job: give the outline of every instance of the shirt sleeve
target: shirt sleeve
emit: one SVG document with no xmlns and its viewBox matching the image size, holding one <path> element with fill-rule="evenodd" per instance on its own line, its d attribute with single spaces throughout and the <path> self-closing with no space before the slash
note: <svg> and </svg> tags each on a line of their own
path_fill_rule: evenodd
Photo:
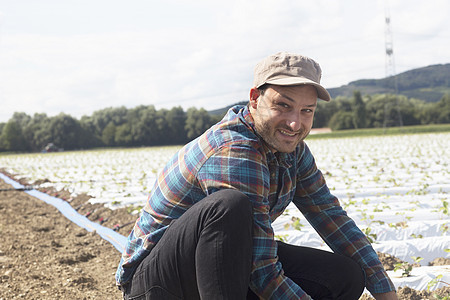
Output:
<svg viewBox="0 0 450 300">
<path fill-rule="evenodd" d="M 253 237 L 253 264 L 250 287 L 258 295 L 264 299 L 311 299 L 297 284 L 284 275 L 281 265 L 277 258 L 277 245 L 275 241 L 269 213 L 268 195 L 269 191 L 269 172 L 262 155 L 254 147 L 234 143 L 232 146 L 222 147 L 205 162 L 197 174 L 199 184 L 207 194 L 223 189 L 232 188 L 240 191 L 249 197 L 253 207 L 254 220 Z"/>
<path fill-rule="evenodd" d="M 342 254 L 352 258 L 362 267 L 365 272 L 366 278 L 366 287 L 372 293 L 382 293 L 396 290 L 383 267 L 376 253 L 364 233 L 360 230 L 352 219 L 347 214 L 340 205 L 338 199 L 330 193 L 322 173 L 317 168 L 313 157 L 306 144 L 301 157 L 298 161 L 298 167 L 296 189 L 294 200 L 294 204 L 298 207 L 305 217 L 318 233 L 335 253 Z"/>
</svg>

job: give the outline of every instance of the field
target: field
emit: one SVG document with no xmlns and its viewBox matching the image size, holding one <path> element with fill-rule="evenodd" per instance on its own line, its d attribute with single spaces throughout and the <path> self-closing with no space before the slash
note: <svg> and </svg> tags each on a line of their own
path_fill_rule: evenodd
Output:
<svg viewBox="0 0 450 300">
<path fill-rule="evenodd" d="M 450 256 L 450 211 L 448 196 L 450 189 L 450 133 L 436 133 L 334 138 L 330 139 L 309 139 L 307 143 L 315 156 L 317 164 L 324 174 L 330 188 L 350 215 L 371 240 L 375 249 L 380 252 L 392 255 L 404 261 L 389 273 L 397 286 L 407 286 L 419 290 L 434 289 L 447 286 L 450 281 L 450 267 L 448 263 Z M 144 203 L 158 172 L 179 147 L 145 148 L 84 151 L 38 154 L 12 154 L 0 156 L 0 168 L 42 188 L 51 187 L 57 190 L 67 190 L 73 195 L 85 193 L 92 196 L 91 203 L 102 203 L 113 209 L 127 207 L 136 214 Z M 273 224 L 277 237 L 292 243 L 326 249 L 327 247 L 294 206 L 290 206 Z M 444 260 L 444 265 L 428 266 L 436 263 L 437 259 Z"/>
</svg>

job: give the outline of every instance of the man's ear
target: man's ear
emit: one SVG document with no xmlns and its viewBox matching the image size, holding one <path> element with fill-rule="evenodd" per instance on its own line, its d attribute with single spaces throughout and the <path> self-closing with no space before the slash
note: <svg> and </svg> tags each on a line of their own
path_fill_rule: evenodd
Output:
<svg viewBox="0 0 450 300">
<path fill-rule="evenodd" d="M 255 87 L 252 87 L 250 91 L 250 96 L 249 100 L 250 106 L 254 109 L 258 108 L 257 107 L 258 99 L 259 98 L 261 94 L 259 90 Z"/>
</svg>

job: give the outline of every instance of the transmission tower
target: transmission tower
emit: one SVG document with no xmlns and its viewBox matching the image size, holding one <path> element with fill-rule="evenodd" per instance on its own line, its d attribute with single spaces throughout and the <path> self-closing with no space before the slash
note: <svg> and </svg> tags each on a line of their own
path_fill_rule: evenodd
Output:
<svg viewBox="0 0 450 300">
<path fill-rule="evenodd" d="M 398 87 L 397 78 L 395 70 L 395 65 L 392 33 L 390 13 L 388 8 L 386 5 L 385 16 L 385 73 L 387 85 L 388 89 L 393 89 L 393 93 L 395 98 L 395 103 L 391 103 L 387 102 L 384 106 L 385 113 L 384 116 L 384 128 L 388 127 L 391 123 L 395 123 L 395 125 L 403 126 L 403 123 L 399 104 L 398 97 Z M 397 120 L 390 120 L 393 118 L 390 113 L 391 111 L 390 107 L 394 107 L 397 112 Z"/>
<path fill-rule="evenodd" d="M 386 78 L 393 77 L 395 77 L 395 63 L 394 59 L 393 42 L 391 26 L 390 19 L 389 11 L 387 10 L 386 9 L 385 24 L 385 72 Z M 394 91 L 397 92 L 395 88 L 397 87 L 394 84 Z M 394 80 L 395 84 L 396 80 Z"/>
</svg>

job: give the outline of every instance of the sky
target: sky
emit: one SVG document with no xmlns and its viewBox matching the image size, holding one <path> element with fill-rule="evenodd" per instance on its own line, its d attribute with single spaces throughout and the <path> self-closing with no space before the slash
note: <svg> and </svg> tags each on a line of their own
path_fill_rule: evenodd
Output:
<svg viewBox="0 0 450 300">
<path fill-rule="evenodd" d="M 158 109 L 180 106 L 186 110 L 191 107 L 203 108 L 210 110 L 224 107 L 247 99 L 252 84 L 254 65 L 266 56 L 282 51 L 294 52 L 311 57 L 322 66 L 322 84 L 327 88 L 339 87 L 357 79 L 382 78 L 386 76 L 385 36 L 386 32 L 385 16 L 390 15 L 390 29 L 395 70 L 397 74 L 411 69 L 450 62 L 450 27 L 448 23 L 450 1 L 446 0 L 307 0 L 229 0 L 225 1 L 203 0 L 135 0 L 129 1 L 107 0 L 0 0 L 0 122 L 7 122 L 15 112 L 24 112 L 32 116 L 36 113 L 45 113 L 49 116 L 65 113 L 77 118 L 108 107 L 153 105 Z"/>
</svg>

